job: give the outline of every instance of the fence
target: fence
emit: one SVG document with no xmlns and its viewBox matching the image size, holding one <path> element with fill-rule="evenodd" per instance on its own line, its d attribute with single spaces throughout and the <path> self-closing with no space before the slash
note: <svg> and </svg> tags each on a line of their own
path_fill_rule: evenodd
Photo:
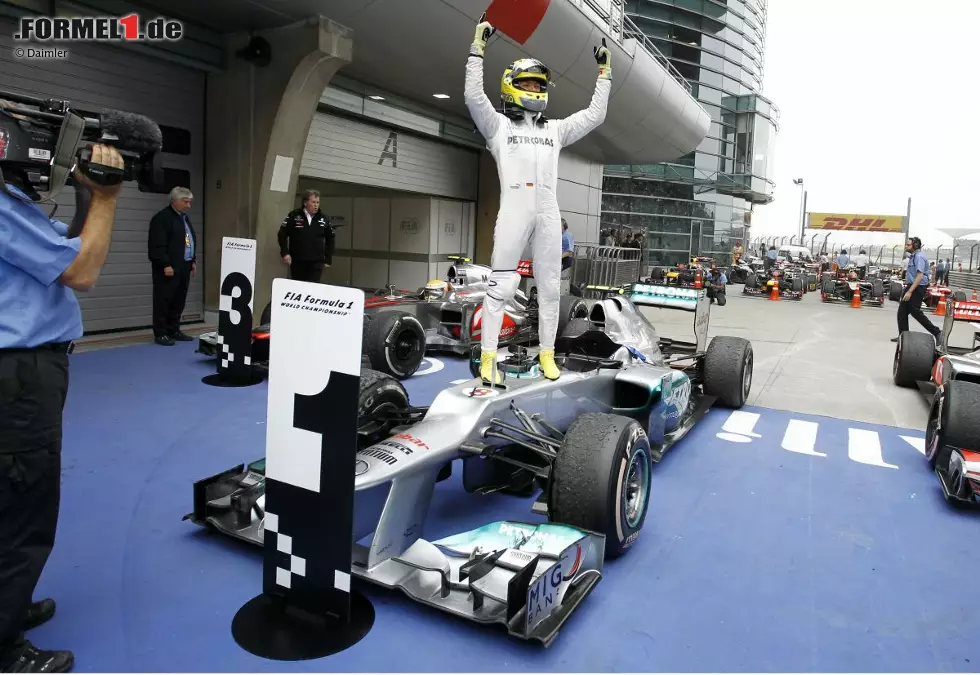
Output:
<svg viewBox="0 0 980 675">
<path fill-rule="evenodd" d="M 575 244 L 573 262 L 570 275 L 571 283 L 581 288 L 588 285 L 617 286 L 638 281 L 641 273 L 641 250 L 636 248 L 627 248 L 589 243 Z"/>
<path fill-rule="evenodd" d="M 974 291 L 980 292 L 980 274 L 973 272 L 949 272 L 948 283 L 949 287 L 955 290 Z"/>
</svg>

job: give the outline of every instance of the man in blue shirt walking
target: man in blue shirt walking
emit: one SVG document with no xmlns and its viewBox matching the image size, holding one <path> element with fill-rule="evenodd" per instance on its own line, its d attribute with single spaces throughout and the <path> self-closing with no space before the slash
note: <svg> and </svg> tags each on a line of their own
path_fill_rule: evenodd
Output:
<svg viewBox="0 0 980 675">
<path fill-rule="evenodd" d="M 930 321 L 922 312 L 921 307 L 930 278 L 930 265 L 928 259 L 922 251 L 922 243 L 918 237 L 912 237 L 907 240 L 906 249 L 911 255 L 906 271 L 905 286 L 905 291 L 898 307 L 897 317 L 899 334 L 909 331 L 909 315 L 913 318 L 938 340 L 941 330 Z M 897 336 L 891 342 L 898 342 Z"/>
<path fill-rule="evenodd" d="M 33 592 L 54 544 L 60 504 L 62 413 L 68 390 L 69 358 L 73 341 L 83 335 L 81 311 L 73 290 L 88 291 L 95 285 L 107 257 L 120 185 L 99 186 L 75 169 L 76 213 L 71 226 L 50 218 L 19 189 L 0 180 L 0 302 L 0 672 L 65 672 L 73 666 L 72 652 L 39 650 L 24 638 L 24 632 L 52 618 L 56 604 L 50 599 L 33 602 Z M 91 163 L 123 169 L 123 160 L 116 150 L 108 146 L 93 145 Z"/>
</svg>

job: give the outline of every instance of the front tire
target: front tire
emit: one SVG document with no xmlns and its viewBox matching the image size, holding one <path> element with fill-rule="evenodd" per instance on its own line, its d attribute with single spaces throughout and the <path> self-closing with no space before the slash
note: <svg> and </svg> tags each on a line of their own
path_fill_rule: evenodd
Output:
<svg viewBox="0 0 980 675">
<path fill-rule="evenodd" d="M 622 416 L 603 413 L 588 413 L 578 417 L 568 428 L 554 465 L 550 487 L 549 516 L 550 521 L 590 530 L 605 535 L 605 556 L 614 559 L 626 552 L 635 542 L 644 523 L 649 504 L 652 463 L 649 441 L 641 425 L 636 420 Z"/>
<path fill-rule="evenodd" d="M 388 437 L 393 426 L 397 426 L 397 422 L 386 418 L 386 413 L 408 409 L 410 405 L 409 396 L 401 382 L 385 373 L 367 369 L 361 369 L 357 424 L 358 428 L 358 450 L 366 448 Z"/>
<path fill-rule="evenodd" d="M 702 363 L 703 373 L 702 378 L 704 395 L 716 397 L 718 403 L 724 407 L 739 409 L 745 404 L 751 389 L 754 360 L 752 345 L 747 339 L 729 336 L 716 336 L 709 345 Z"/>
</svg>

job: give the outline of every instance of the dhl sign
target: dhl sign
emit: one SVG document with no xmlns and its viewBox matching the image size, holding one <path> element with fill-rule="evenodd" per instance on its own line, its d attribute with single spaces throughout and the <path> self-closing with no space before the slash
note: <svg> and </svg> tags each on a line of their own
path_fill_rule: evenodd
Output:
<svg viewBox="0 0 980 675">
<path fill-rule="evenodd" d="M 899 215 L 874 215 L 819 213 L 809 213 L 807 225 L 809 229 L 870 232 L 901 233 L 905 231 L 906 217 Z"/>
<path fill-rule="evenodd" d="M 953 319 L 958 321 L 963 320 L 967 321 L 980 322 L 980 302 L 960 301 L 954 301 L 953 306 Z"/>
</svg>

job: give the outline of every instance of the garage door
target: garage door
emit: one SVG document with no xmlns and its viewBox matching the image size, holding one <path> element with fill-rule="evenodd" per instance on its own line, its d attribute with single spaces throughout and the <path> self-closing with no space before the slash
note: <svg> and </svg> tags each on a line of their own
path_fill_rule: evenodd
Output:
<svg viewBox="0 0 980 675">
<path fill-rule="evenodd" d="M 143 56 L 123 49 L 93 44 L 69 44 L 67 59 L 29 60 L 14 59 L 12 35 L 16 32 L 12 23 L 0 20 L 0 88 L 28 95 L 66 99 L 76 106 L 92 109 L 111 108 L 147 115 L 163 127 L 168 140 L 176 139 L 175 149 L 182 154 L 165 153 L 161 156 L 165 167 L 189 171 L 191 188 L 196 198 L 190 217 L 202 243 L 205 73 Z M 167 195 L 142 193 L 132 184 L 126 184 L 119 198 L 110 253 L 96 288 L 86 293 L 78 293 L 86 332 L 145 327 L 152 324 L 152 287 L 147 250 L 148 224 L 154 213 L 168 205 Z M 185 320 L 203 319 L 203 274 L 199 274 L 190 287 L 184 315 Z M 73 214 L 74 197 L 72 188 L 66 188 L 57 198 L 56 218 L 69 222 Z"/>
<path fill-rule="evenodd" d="M 475 151 L 412 134 L 343 117 L 319 112 L 314 116 L 300 169 L 301 176 L 366 185 L 429 195 L 475 201 L 477 197 L 479 156 Z"/>
</svg>

